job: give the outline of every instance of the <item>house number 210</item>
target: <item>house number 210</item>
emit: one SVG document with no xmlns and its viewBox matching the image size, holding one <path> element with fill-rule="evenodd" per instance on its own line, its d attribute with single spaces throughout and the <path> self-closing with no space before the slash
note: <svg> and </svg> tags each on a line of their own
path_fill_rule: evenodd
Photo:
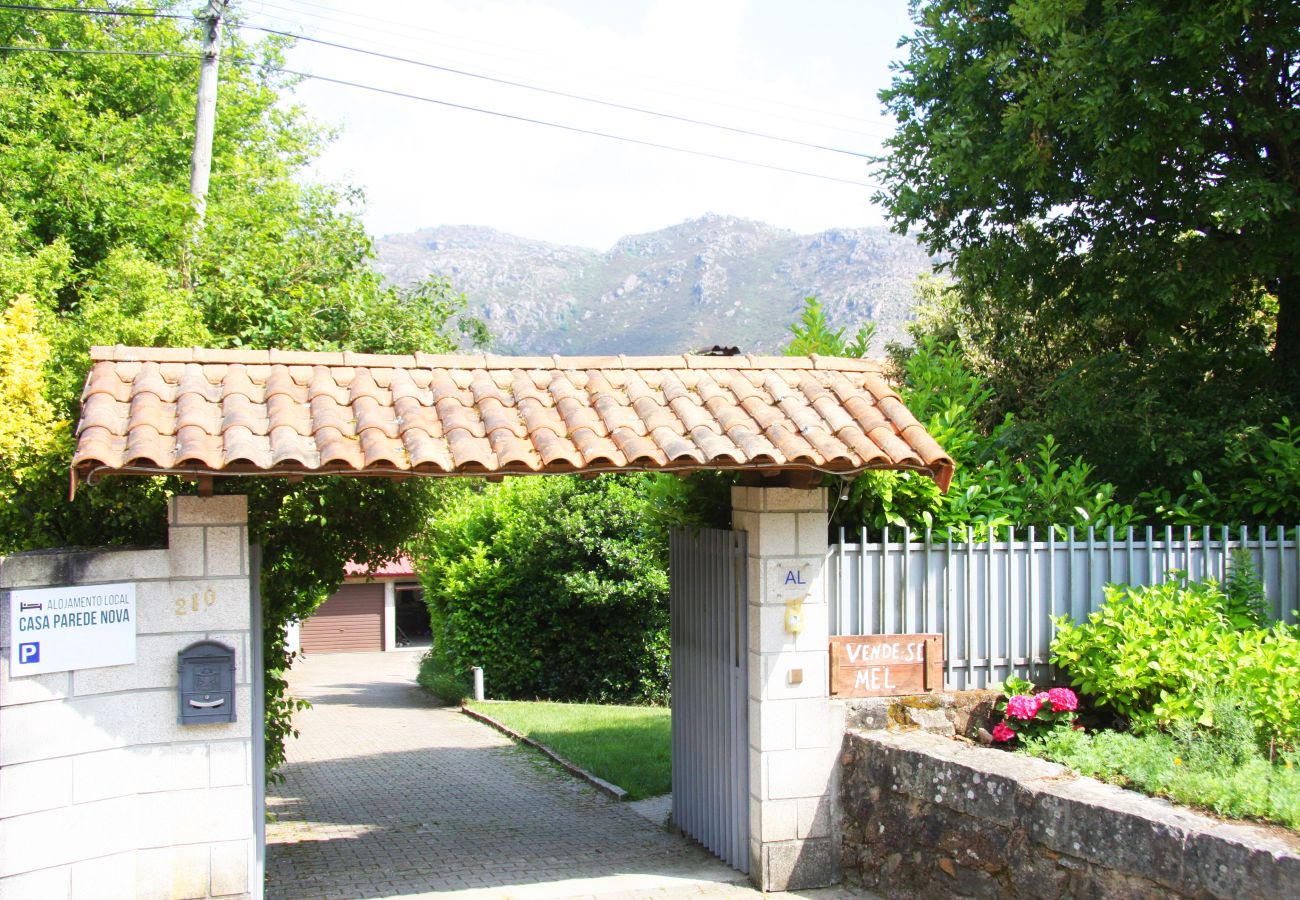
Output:
<svg viewBox="0 0 1300 900">
<path fill-rule="evenodd" d="M 175 598 L 175 608 L 174 612 L 176 616 L 184 616 L 191 612 L 198 612 L 202 609 L 208 609 L 216 603 L 216 595 L 215 590 L 209 588 L 200 595 L 197 591 L 188 598 L 181 597 Z"/>
</svg>

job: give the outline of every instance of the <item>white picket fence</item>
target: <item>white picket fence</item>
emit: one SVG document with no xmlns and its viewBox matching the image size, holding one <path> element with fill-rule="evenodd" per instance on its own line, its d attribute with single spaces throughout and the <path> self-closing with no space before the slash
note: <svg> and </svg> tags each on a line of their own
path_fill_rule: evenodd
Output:
<svg viewBox="0 0 1300 900">
<path fill-rule="evenodd" d="M 832 633 L 839 635 L 942 632 L 946 640 L 946 688 L 956 690 L 1000 684 L 1010 673 L 1033 680 L 1049 676 L 1049 650 L 1054 631 L 1051 617 L 1065 615 L 1081 622 L 1104 601 L 1103 586 L 1110 583 L 1147 584 L 1165 582 L 1173 571 L 1185 572 L 1192 580 L 1224 579 L 1233 549 L 1249 549 L 1266 591 L 1272 617 L 1291 622 L 1300 620 L 1300 528 L 1238 529 L 1222 528 L 1128 529 L 1124 532 L 1069 529 L 1060 537 L 1055 529 L 998 529 L 990 541 L 936 540 L 929 532 L 885 531 L 879 543 L 868 543 L 864 530 L 858 544 L 846 543 L 844 530 L 828 552 L 826 568 Z"/>
</svg>

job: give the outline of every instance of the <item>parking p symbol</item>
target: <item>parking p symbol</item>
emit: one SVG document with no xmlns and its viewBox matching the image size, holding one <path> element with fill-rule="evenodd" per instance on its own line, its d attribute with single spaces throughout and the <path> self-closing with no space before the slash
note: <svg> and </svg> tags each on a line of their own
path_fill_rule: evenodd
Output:
<svg viewBox="0 0 1300 900">
<path fill-rule="evenodd" d="M 18 645 L 18 660 L 19 664 L 23 664 L 36 663 L 40 661 L 40 655 L 39 642 L 25 643 Z"/>
</svg>

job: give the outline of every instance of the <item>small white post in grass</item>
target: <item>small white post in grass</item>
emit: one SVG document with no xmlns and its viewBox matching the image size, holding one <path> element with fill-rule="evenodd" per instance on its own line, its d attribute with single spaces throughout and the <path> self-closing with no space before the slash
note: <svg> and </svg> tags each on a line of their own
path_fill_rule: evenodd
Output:
<svg viewBox="0 0 1300 900">
<path fill-rule="evenodd" d="M 484 678 L 484 673 L 483 668 L 475 665 L 472 669 L 474 685 L 473 689 L 475 701 L 482 701 L 485 699 Z"/>
</svg>

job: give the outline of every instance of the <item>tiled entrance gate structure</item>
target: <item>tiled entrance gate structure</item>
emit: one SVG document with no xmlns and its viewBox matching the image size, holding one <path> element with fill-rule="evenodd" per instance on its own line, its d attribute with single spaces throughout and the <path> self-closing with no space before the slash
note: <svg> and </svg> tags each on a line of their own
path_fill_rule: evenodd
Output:
<svg viewBox="0 0 1300 900">
<path fill-rule="evenodd" d="M 114 347 L 93 349 L 73 465 L 74 480 L 92 482 L 103 475 L 172 473 L 193 476 L 209 494 L 213 477 L 236 475 L 352 475 L 385 477 L 717 470 L 743 471 L 747 484 L 733 491 L 734 527 L 747 532 L 751 875 L 763 889 L 810 887 L 838 880 L 832 801 L 838 728 L 828 694 L 826 594 L 820 571 L 827 548 L 825 475 L 848 477 L 872 468 L 908 469 L 932 475 L 946 489 L 953 463 L 908 412 L 873 362 L 815 357 L 528 357 L 442 356 Z M 250 557 L 242 523 L 210 521 L 199 510 L 243 503 L 236 497 L 184 498 L 172 509 L 197 511 L 191 532 L 174 518 L 170 549 L 122 558 L 113 571 L 62 565 L 37 578 L 21 575 L 27 562 L 5 563 L 4 585 L 132 580 L 141 585 L 136 665 L 74 672 L 51 685 L 2 674 L 0 713 L 0 778 L 15 786 L 0 792 L 0 892 L 6 896 L 103 897 L 94 860 L 121 859 L 117 877 L 141 896 L 259 896 L 255 852 L 248 851 L 243 885 L 227 863 L 254 844 L 255 816 L 234 822 L 236 807 L 253 808 L 260 783 L 247 763 L 240 781 L 225 765 L 223 742 L 257 747 L 261 721 L 253 714 L 202 739 L 158 723 L 153 700 L 120 700 L 122 727 L 106 729 L 80 685 L 122 678 L 121 696 L 175 696 L 175 650 L 169 641 L 155 642 L 146 623 L 164 613 L 179 580 L 216 577 L 215 570 L 191 568 L 238 531 L 240 566 Z M 88 829 L 75 854 L 40 857 L 36 868 L 11 849 L 35 815 L 53 832 L 78 820 L 78 759 L 101 752 L 155 745 L 190 745 L 174 785 L 147 766 L 145 781 L 131 783 L 128 804 L 140 827 Z M 246 638 L 239 655 L 250 698 L 261 690 Z M 785 629 L 786 602 L 801 600 L 805 625 L 797 635 Z M 194 630 L 250 633 L 247 602 L 241 619 Z M 45 764 L 53 794 L 24 791 Z M 122 780 L 125 756 L 104 771 L 100 784 Z M 210 816 L 211 796 L 232 809 L 230 820 Z M 19 709 L 19 699 L 49 706 L 51 716 Z M 14 737 L 20 717 L 31 725 Z"/>
</svg>

